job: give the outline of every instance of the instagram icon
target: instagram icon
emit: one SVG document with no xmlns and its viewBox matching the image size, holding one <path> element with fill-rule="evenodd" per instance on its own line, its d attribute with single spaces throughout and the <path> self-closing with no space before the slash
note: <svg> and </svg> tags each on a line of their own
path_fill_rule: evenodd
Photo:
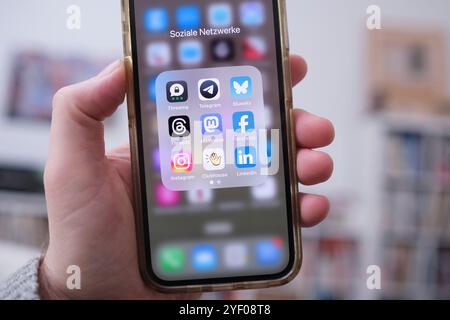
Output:
<svg viewBox="0 0 450 320">
<path fill-rule="evenodd" d="M 171 165 L 172 171 L 178 173 L 186 173 L 191 171 L 192 169 L 192 156 L 190 153 L 186 152 L 179 152 L 181 153 L 177 153 L 172 156 Z"/>
</svg>

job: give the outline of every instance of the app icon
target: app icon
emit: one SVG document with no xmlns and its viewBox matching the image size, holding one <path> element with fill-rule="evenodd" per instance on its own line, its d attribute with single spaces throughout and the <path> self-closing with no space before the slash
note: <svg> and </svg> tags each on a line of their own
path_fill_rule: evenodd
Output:
<svg viewBox="0 0 450 320">
<path fill-rule="evenodd" d="M 171 166 L 173 172 L 178 173 L 187 173 L 191 171 L 193 166 L 192 161 L 192 154 L 188 152 L 179 152 L 172 155 Z"/>
<path fill-rule="evenodd" d="M 264 38 L 256 36 L 250 36 L 252 37 L 248 37 L 243 40 L 243 56 L 245 59 L 252 60 L 261 60 L 265 58 L 267 54 L 267 44 Z"/>
<path fill-rule="evenodd" d="M 192 254 L 192 258 L 193 268 L 198 271 L 210 271 L 215 269 L 217 265 L 217 253 L 215 248 L 211 245 L 198 245 L 193 248 Z"/>
<path fill-rule="evenodd" d="M 235 56 L 235 49 L 234 42 L 230 39 L 216 39 L 211 42 L 211 55 L 213 60 L 217 62 L 227 62 L 233 60 Z"/>
<path fill-rule="evenodd" d="M 257 1 L 249 1 L 241 4 L 240 7 L 240 14 L 241 22 L 244 26 L 253 27 L 262 25 L 265 21 L 265 15 L 266 15 L 264 6 L 261 2 Z"/>
<path fill-rule="evenodd" d="M 195 5 L 185 5 L 187 6 L 182 6 L 177 9 L 176 11 L 176 15 L 177 27 L 182 30 L 187 29 L 192 29 L 199 28 L 201 24 L 201 17 L 200 10 L 199 6 Z"/>
<path fill-rule="evenodd" d="M 184 65 L 193 65 L 201 63 L 203 59 L 203 49 L 202 45 L 199 41 L 195 40 L 187 40 L 183 41 L 179 44 L 178 53 L 180 63 Z"/>
<path fill-rule="evenodd" d="M 244 146 L 246 147 L 239 147 L 235 149 L 235 164 L 237 168 L 242 169 L 254 168 L 256 165 L 257 154 L 256 153 L 256 148 L 248 146 Z"/>
<path fill-rule="evenodd" d="M 233 77 L 230 82 L 231 92 L 233 97 L 238 99 L 249 98 L 252 96 L 252 80 L 250 77 L 244 76 L 242 77 Z"/>
<path fill-rule="evenodd" d="M 146 60 L 148 65 L 152 67 L 163 67 L 169 65 L 171 61 L 171 52 L 170 48 L 168 44 L 164 42 L 156 42 L 148 45 L 146 49 Z"/>
<path fill-rule="evenodd" d="M 256 255 L 257 261 L 260 265 L 267 266 L 276 265 L 281 262 L 281 253 L 282 243 L 281 239 L 276 238 L 271 240 L 264 240 L 257 243 L 256 248 Z"/>
<path fill-rule="evenodd" d="M 152 102 L 156 102 L 156 78 L 151 78 L 148 82 L 148 94 L 149 98 Z"/>
<path fill-rule="evenodd" d="M 166 86 L 166 91 L 167 101 L 175 103 L 180 102 L 184 102 L 188 100 L 188 90 L 187 83 L 184 81 L 171 81 L 173 82 L 168 82 Z"/>
<path fill-rule="evenodd" d="M 254 115 L 252 112 L 247 111 L 245 112 L 237 112 L 233 114 L 233 128 L 236 133 L 246 133 L 254 131 L 255 128 Z"/>
<path fill-rule="evenodd" d="M 252 187 L 251 192 L 252 195 L 255 200 L 267 200 L 274 199 L 276 196 L 278 191 L 277 190 L 277 185 L 276 181 L 274 177 L 267 177 L 267 179 L 263 184 L 258 186 Z"/>
<path fill-rule="evenodd" d="M 203 152 L 203 166 L 205 170 L 210 171 L 214 171 L 221 170 L 225 169 L 225 154 L 223 149 L 219 148 L 206 148 Z"/>
<path fill-rule="evenodd" d="M 216 3 L 218 4 L 213 4 L 209 6 L 208 13 L 208 17 L 209 23 L 211 27 L 227 27 L 231 25 L 232 23 L 232 9 L 230 5 L 226 3 Z"/>
<path fill-rule="evenodd" d="M 197 190 L 189 190 L 187 194 L 187 198 L 190 203 L 193 204 L 206 204 L 210 203 L 213 199 L 213 191 L 210 189 L 199 189 Z"/>
<path fill-rule="evenodd" d="M 206 114 L 201 116 L 202 130 L 202 134 L 205 135 L 216 135 L 222 133 L 223 129 L 222 124 L 222 116 L 219 114 L 214 113 L 216 114 Z"/>
<path fill-rule="evenodd" d="M 174 117 L 170 117 L 168 121 L 169 125 L 169 135 L 172 137 L 184 137 L 189 136 L 191 131 L 190 124 L 190 120 L 188 116 L 172 116 Z"/>
<path fill-rule="evenodd" d="M 180 202 L 180 193 L 176 191 L 173 191 L 168 189 L 161 184 L 158 184 L 155 190 L 156 202 L 156 204 L 160 207 L 170 207 L 177 206 Z"/>
<path fill-rule="evenodd" d="M 246 266 L 248 262 L 248 250 L 246 245 L 242 243 L 232 243 L 225 246 L 224 251 L 224 262 L 227 268 L 234 269 L 242 268 Z"/>
<path fill-rule="evenodd" d="M 160 267 L 164 272 L 171 273 L 178 273 L 183 271 L 185 267 L 186 260 L 184 252 L 182 248 L 177 246 L 172 246 L 170 247 L 166 247 L 161 250 L 159 255 Z"/>
<path fill-rule="evenodd" d="M 169 25 L 169 17 L 167 9 L 160 7 L 162 8 L 150 8 L 145 11 L 144 18 L 145 29 L 149 32 L 155 33 L 168 31 Z"/>
<path fill-rule="evenodd" d="M 198 82 L 199 96 L 200 100 L 205 101 L 214 100 L 218 100 L 220 97 L 220 83 L 218 79 L 203 79 Z"/>
</svg>

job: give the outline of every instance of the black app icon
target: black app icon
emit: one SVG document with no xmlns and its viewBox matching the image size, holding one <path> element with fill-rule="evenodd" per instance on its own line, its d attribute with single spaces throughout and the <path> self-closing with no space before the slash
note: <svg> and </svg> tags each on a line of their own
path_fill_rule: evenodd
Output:
<svg viewBox="0 0 450 320">
<path fill-rule="evenodd" d="M 184 81 L 175 81 L 171 82 L 168 82 L 166 87 L 167 99 L 170 102 L 175 103 L 180 102 L 184 102 L 188 100 L 188 90 L 187 83 Z"/>
<path fill-rule="evenodd" d="M 230 39 L 217 39 L 211 42 L 211 49 L 212 59 L 217 62 L 228 62 L 234 59 L 235 55 L 235 49 L 234 42 Z"/>
<path fill-rule="evenodd" d="M 191 129 L 190 124 L 190 120 L 188 116 L 172 116 L 174 117 L 170 117 L 168 122 L 169 126 L 169 132 L 170 136 L 175 138 L 178 137 L 186 137 L 190 135 Z"/>
<path fill-rule="evenodd" d="M 218 79 L 203 79 L 199 81 L 199 96 L 200 100 L 205 101 L 212 100 L 216 100 L 220 98 L 220 83 Z"/>
</svg>

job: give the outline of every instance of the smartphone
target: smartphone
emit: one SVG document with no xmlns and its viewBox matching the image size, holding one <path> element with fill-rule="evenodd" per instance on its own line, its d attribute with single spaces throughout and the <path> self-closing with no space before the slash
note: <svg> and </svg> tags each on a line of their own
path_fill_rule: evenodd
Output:
<svg viewBox="0 0 450 320">
<path fill-rule="evenodd" d="M 257 288 L 284 284 L 295 277 L 301 266 L 301 244 L 295 160 L 295 141 L 293 137 L 292 98 L 285 2 L 281 0 L 165 0 L 122 0 L 124 45 L 127 64 L 129 121 L 135 201 L 136 223 L 140 270 L 145 283 L 163 292 L 187 292 Z"/>
</svg>

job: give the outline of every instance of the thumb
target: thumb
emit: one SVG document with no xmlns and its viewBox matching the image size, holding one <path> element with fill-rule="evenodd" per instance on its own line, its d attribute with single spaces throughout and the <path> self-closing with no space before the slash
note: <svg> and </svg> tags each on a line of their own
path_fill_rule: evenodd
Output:
<svg viewBox="0 0 450 320">
<path fill-rule="evenodd" d="M 56 93 L 53 102 L 52 126 L 50 135 L 49 162 L 56 164 L 84 165 L 104 159 L 105 153 L 103 120 L 112 115 L 123 101 L 125 96 L 126 86 L 125 68 L 123 61 L 119 60 L 109 66 L 97 76 L 84 82 L 63 88 Z"/>
</svg>

